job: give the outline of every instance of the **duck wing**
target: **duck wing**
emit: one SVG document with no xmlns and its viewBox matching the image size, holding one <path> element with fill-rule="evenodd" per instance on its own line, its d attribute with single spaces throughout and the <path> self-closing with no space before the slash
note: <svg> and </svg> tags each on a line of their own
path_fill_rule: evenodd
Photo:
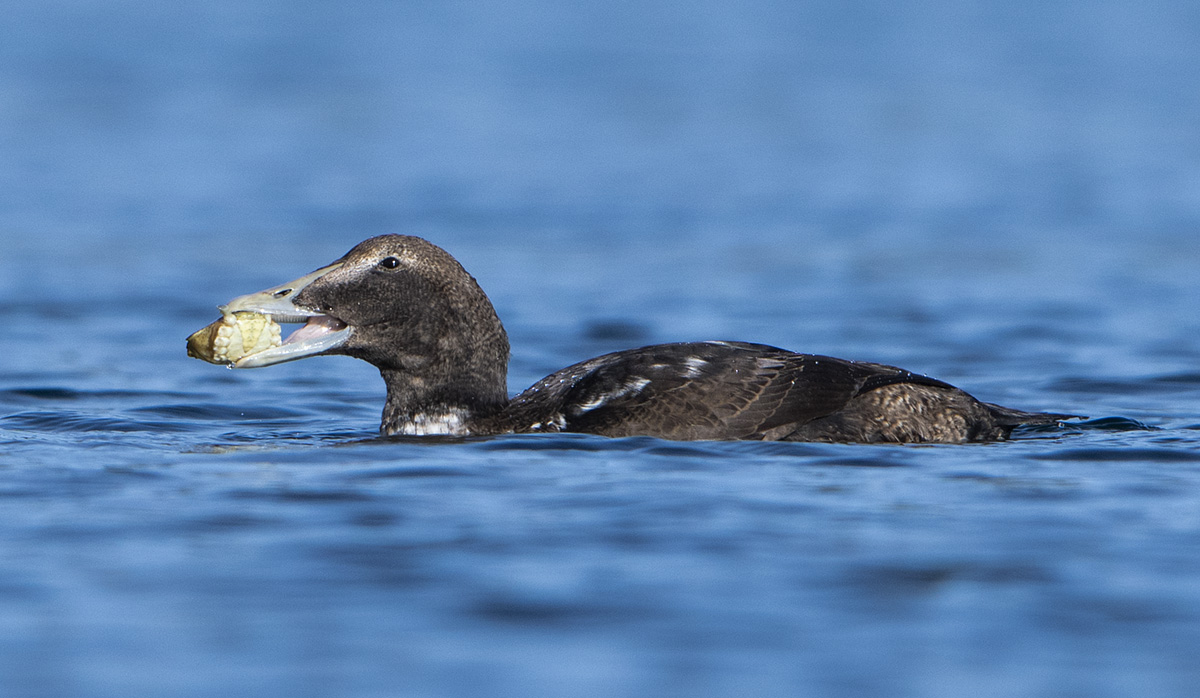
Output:
<svg viewBox="0 0 1200 698">
<path fill-rule="evenodd" d="M 543 379 L 511 401 L 505 413 L 513 431 L 571 431 L 616 436 L 646 435 L 679 440 L 714 439 L 786 439 L 801 425 L 837 412 L 862 392 L 897 383 L 914 382 L 954 390 L 952 386 L 890 366 L 853 362 L 826 356 L 799 354 L 766 345 L 732 342 L 701 342 L 657 345 L 604 355 L 566 368 Z"/>
</svg>

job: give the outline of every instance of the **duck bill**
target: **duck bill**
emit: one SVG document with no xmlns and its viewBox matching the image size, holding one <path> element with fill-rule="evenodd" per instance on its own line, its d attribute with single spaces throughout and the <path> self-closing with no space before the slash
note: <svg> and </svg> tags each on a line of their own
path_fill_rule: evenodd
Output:
<svg viewBox="0 0 1200 698">
<path fill-rule="evenodd" d="M 233 368 L 259 368 L 318 355 L 334 352 L 348 341 L 354 329 L 336 318 L 295 305 L 293 300 L 302 290 L 329 273 L 341 267 L 341 263 L 335 263 L 282 285 L 236 298 L 220 308 L 223 314 L 238 312 L 252 312 L 268 316 L 277 323 L 306 323 L 285 339 L 280 346 L 245 356 L 233 363 Z"/>
</svg>

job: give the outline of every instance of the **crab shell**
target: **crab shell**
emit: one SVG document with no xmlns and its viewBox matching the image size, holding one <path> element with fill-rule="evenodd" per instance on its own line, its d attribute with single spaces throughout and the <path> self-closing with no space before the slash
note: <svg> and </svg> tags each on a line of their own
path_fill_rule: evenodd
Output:
<svg viewBox="0 0 1200 698">
<path fill-rule="evenodd" d="M 243 357 L 281 345 L 281 327 L 268 316 L 259 313 L 239 311 L 224 313 L 223 317 L 189 336 L 187 342 L 188 356 L 216 364 L 232 364 Z"/>
</svg>

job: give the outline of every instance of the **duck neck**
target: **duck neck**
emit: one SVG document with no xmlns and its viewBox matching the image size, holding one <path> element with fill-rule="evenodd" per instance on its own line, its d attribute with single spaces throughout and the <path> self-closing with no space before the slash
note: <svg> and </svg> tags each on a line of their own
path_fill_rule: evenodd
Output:
<svg viewBox="0 0 1200 698">
<path fill-rule="evenodd" d="M 381 431 L 382 435 L 433 435 L 466 436 L 491 432 L 482 426 L 504 409 L 508 401 L 504 375 L 497 381 L 482 382 L 476 377 L 458 374 L 451 380 L 434 383 L 423 377 L 407 371 L 385 369 L 380 372 L 387 385 L 387 399 L 382 416 Z"/>
</svg>

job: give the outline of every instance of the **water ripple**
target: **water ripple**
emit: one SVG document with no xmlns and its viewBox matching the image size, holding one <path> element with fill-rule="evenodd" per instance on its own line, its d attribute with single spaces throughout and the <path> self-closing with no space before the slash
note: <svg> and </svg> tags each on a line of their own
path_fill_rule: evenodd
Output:
<svg viewBox="0 0 1200 698">
<path fill-rule="evenodd" d="M 1192 373 L 1159 376 L 1111 379 L 1103 379 L 1080 377 L 1060 378 L 1050 385 L 1049 389 L 1056 392 L 1101 395 L 1137 395 L 1164 394 L 1184 392 L 1194 392 L 1200 389 L 1200 376 Z"/>
<path fill-rule="evenodd" d="M 86 390 L 58 387 L 31 387 L 27 388 L 13 388 L 0 390 L 0 401 L 15 404 L 30 404 L 42 402 L 67 402 L 94 401 L 106 403 L 113 401 L 177 399 L 196 399 L 196 395 L 192 393 L 130 390 Z"/>
<path fill-rule="evenodd" d="M 347 472 L 343 476 L 346 480 L 355 481 L 364 481 L 402 479 L 416 479 L 450 477 L 472 477 L 480 474 L 476 471 L 464 467 L 452 466 L 444 466 L 421 464 L 361 470 Z"/>
<path fill-rule="evenodd" d="M 1161 463 L 1180 462 L 1200 462 L 1200 450 L 1193 448 L 1157 448 L 1118 446 L 1110 448 L 1092 447 L 1068 448 L 1032 455 L 1032 459 L 1050 461 L 1128 462 L 1157 462 Z"/>
<path fill-rule="evenodd" d="M 151 406 L 129 409 L 131 413 L 164 417 L 181 420 L 226 421 L 230 422 L 264 420 L 283 420 L 305 416 L 310 413 L 300 410 L 263 406 L 252 406 L 217 404 L 172 404 Z"/>
<path fill-rule="evenodd" d="M 72 411 L 31 411 L 8 415 L 0 419 L 0 424 L 9 429 L 49 432 L 151 432 L 166 433 L 191 431 L 189 425 L 176 421 L 147 421 L 89 415 Z"/>
<path fill-rule="evenodd" d="M 1116 432 L 1127 431 L 1156 431 L 1157 427 L 1150 426 L 1136 420 L 1124 417 L 1113 416 L 1082 421 L 1065 423 L 1062 427 L 1050 427 L 1068 430 L 1075 428 L 1092 431 L 1112 431 Z"/>
</svg>

